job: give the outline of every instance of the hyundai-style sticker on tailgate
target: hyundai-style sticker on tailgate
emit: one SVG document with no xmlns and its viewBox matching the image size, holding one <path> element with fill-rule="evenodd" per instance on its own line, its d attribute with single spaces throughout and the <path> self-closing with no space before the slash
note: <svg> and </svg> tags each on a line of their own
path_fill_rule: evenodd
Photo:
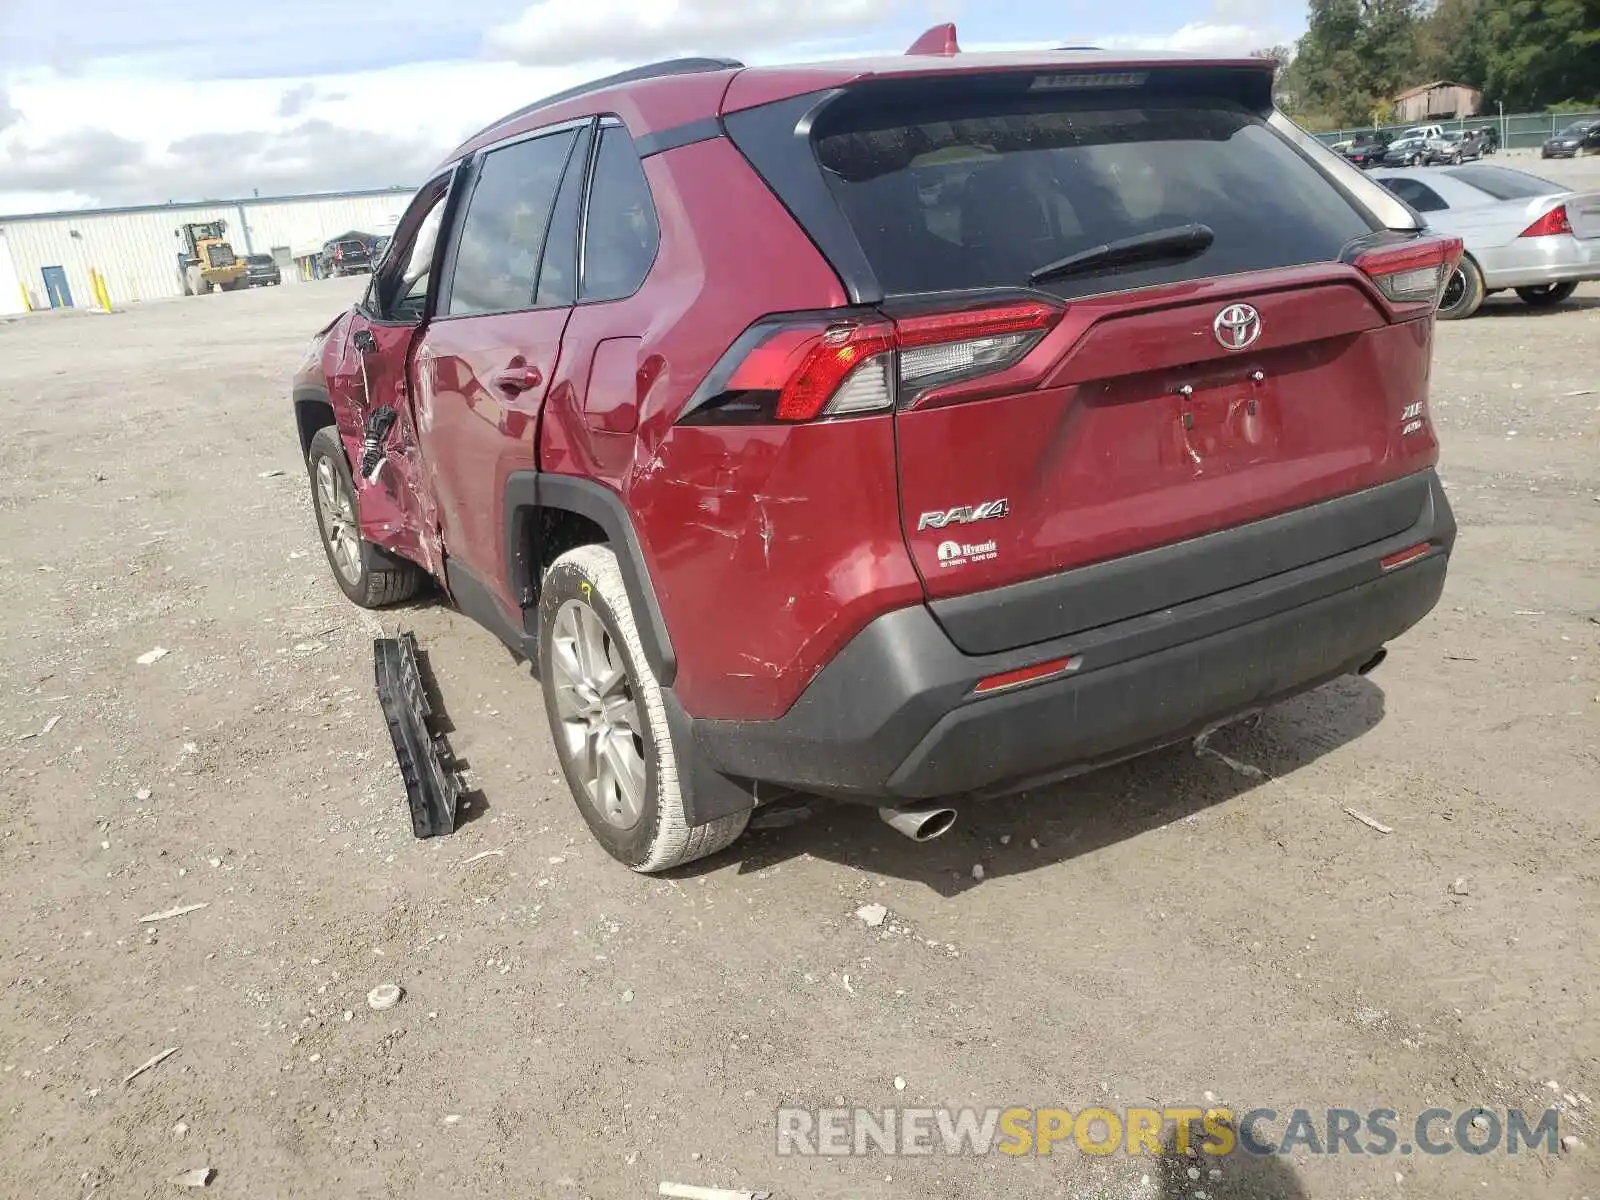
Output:
<svg viewBox="0 0 1600 1200">
<path fill-rule="evenodd" d="M 937 553 L 941 569 L 966 565 L 970 563 L 992 560 L 997 558 L 997 543 L 992 540 L 981 543 L 960 543 L 952 540 L 940 543 Z"/>
</svg>

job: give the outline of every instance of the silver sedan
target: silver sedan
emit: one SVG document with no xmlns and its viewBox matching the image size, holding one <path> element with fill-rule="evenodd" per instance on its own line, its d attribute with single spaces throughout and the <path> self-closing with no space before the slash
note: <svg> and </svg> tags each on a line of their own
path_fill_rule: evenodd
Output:
<svg viewBox="0 0 1600 1200">
<path fill-rule="evenodd" d="M 1379 169 L 1370 176 L 1416 211 L 1430 228 L 1463 239 L 1465 251 L 1459 268 L 1446 285 L 1439 311 L 1441 319 L 1460 319 L 1474 314 L 1487 294 L 1512 288 L 1527 304 L 1543 308 L 1563 302 L 1580 282 L 1600 279 L 1600 193 L 1579 193 L 1527 173 L 1498 165 L 1476 163 L 1439 170 Z"/>
</svg>

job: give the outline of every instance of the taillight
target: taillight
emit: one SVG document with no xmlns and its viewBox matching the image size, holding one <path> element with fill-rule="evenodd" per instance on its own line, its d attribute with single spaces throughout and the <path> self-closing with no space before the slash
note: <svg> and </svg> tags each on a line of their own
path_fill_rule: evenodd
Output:
<svg viewBox="0 0 1600 1200">
<path fill-rule="evenodd" d="M 342 248 L 336 246 L 335 254 L 334 256 L 336 261 L 341 261 L 343 257 Z"/>
<path fill-rule="evenodd" d="M 1354 260 L 1354 265 L 1371 279 L 1387 299 L 1395 305 L 1400 315 L 1411 315 L 1413 309 L 1427 311 L 1437 305 L 1445 286 L 1461 257 L 1464 243 L 1458 238 L 1431 237 L 1362 252 Z"/>
<path fill-rule="evenodd" d="M 1566 207 L 1563 203 L 1546 213 L 1522 232 L 1519 237 L 1536 237 L 1573 233 Z"/>
<path fill-rule="evenodd" d="M 923 312 L 889 318 L 877 312 L 799 314 L 762 321 L 744 333 L 711 372 L 686 407 L 682 420 L 703 423 L 808 420 L 864 414 L 912 403 L 932 390 L 1004 370 L 1019 361 L 1059 319 L 1062 309 L 1048 302 L 1029 300 L 957 311 Z"/>
</svg>

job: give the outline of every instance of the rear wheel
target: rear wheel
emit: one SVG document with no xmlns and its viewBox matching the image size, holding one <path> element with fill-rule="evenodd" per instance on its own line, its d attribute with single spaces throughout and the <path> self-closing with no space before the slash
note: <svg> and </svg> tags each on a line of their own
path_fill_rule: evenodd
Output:
<svg viewBox="0 0 1600 1200">
<path fill-rule="evenodd" d="M 376 608 L 404 601 L 416 594 L 423 580 L 423 570 L 414 564 L 395 557 L 360 537 L 358 501 L 346 454 L 335 427 L 328 426 L 318 430 L 311 440 L 308 457 L 312 496 L 325 553 L 337 583 L 350 600 L 363 608 Z"/>
<path fill-rule="evenodd" d="M 1573 294 L 1577 286 L 1574 281 L 1554 284 L 1517 288 L 1516 293 L 1525 303 L 1536 308 L 1546 308 L 1560 304 Z"/>
<path fill-rule="evenodd" d="M 1471 258 L 1463 257 L 1455 271 L 1447 282 L 1441 298 L 1438 315 L 1443 320 L 1454 320 L 1467 318 L 1477 312 L 1485 297 L 1484 281 L 1480 270 Z"/>
<path fill-rule="evenodd" d="M 687 822 L 679 780 L 678 760 L 661 689 L 645 657 L 615 554 L 608 546 L 589 544 L 559 556 L 544 579 L 539 611 L 541 678 L 545 702 L 559 760 L 578 809 L 597 840 L 611 856 L 641 874 L 660 872 L 717 852 L 734 842 L 747 827 L 748 811 L 695 827 Z"/>
</svg>

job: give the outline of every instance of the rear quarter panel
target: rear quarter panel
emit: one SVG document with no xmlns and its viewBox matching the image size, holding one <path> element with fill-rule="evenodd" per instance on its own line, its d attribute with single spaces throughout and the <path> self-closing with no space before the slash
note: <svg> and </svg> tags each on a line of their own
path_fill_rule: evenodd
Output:
<svg viewBox="0 0 1600 1200">
<path fill-rule="evenodd" d="M 674 690 L 689 714 L 707 718 L 762 719 L 781 715 L 825 662 L 873 616 L 922 599 L 900 530 L 895 480 L 893 420 L 888 415 L 803 426 L 679 426 L 677 418 L 697 386 L 744 329 L 766 314 L 841 306 L 847 298 L 836 275 L 730 141 L 718 138 L 654 155 L 644 161 L 661 228 L 660 251 L 647 282 L 632 298 L 576 307 L 563 340 L 561 365 L 545 409 L 540 464 L 544 471 L 594 478 L 622 496 L 632 518 L 679 664 Z"/>
</svg>

